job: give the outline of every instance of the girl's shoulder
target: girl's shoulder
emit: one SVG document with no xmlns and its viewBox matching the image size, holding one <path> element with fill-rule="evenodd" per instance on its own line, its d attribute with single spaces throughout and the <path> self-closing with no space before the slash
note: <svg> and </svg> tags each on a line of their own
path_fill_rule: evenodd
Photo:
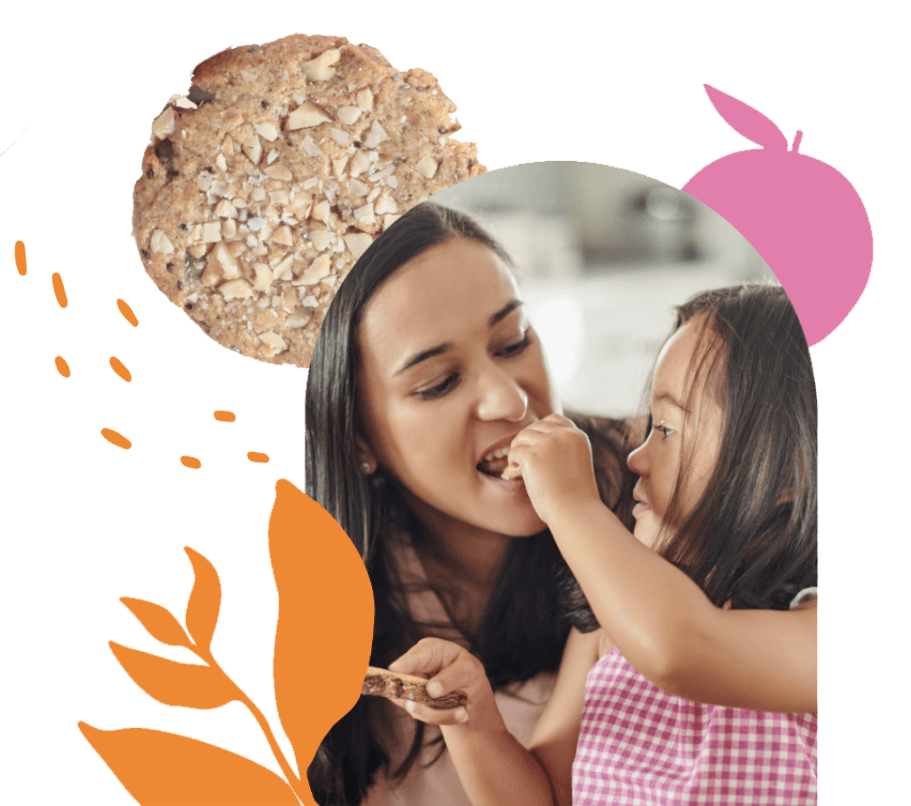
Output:
<svg viewBox="0 0 911 806">
<path fill-rule="evenodd" d="M 615 642 L 610 637 L 604 630 L 603 627 L 596 631 L 598 632 L 597 649 L 597 656 L 599 659 L 610 653 L 616 646 Z"/>
</svg>

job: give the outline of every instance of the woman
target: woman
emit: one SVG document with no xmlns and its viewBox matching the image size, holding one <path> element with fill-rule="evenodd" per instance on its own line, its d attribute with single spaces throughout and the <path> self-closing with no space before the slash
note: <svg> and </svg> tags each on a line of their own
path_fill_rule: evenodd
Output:
<svg viewBox="0 0 911 806">
<path fill-rule="evenodd" d="M 499 453 L 524 426 L 560 410 L 539 343 L 524 314 L 508 254 L 469 218 L 432 204 L 421 204 L 404 215 L 369 248 L 341 286 L 323 324 L 310 367 L 306 397 L 306 492 L 338 519 L 362 554 L 373 585 L 376 609 L 371 665 L 385 667 L 426 635 L 454 639 L 482 660 L 509 730 L 525 743 L 551 689 L 570 625 L 562 615 L 561 594 L 579 595 L 554 542 L 520 486 L 499 480 L 506 458 Z M 329 732 L 307 774 L 319 803 L 436 803 L 463 806 L 467 801 L 434 727 L 425 729 L 385 701 L 364 698 Z M 630 526 L 632 478 L 624 462 L 632 440 L 626 422 L 575 418 L 591 439 L 602 498 Z"/>
</svg>

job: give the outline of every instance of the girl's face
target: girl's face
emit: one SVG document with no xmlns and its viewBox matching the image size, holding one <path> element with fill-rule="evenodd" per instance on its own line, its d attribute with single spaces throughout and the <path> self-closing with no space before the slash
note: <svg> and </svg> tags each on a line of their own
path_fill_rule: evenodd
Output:
<svg viewBox="0 0 911 806">
<path fill-rule="evenodd" d="M 523 483 L 499 479 L 506 458 L 490 459 L 493 452 L 506 447 L 523 427 L 560 409 L 552 391 L 548 370 L 538 341 L 525 316 L 513 275 L 495 253 L 475 240 L 461 238 L 435 246 L 405 264 L 377 290 L 366 307 L 357 332 L 360 358 L 358 385 L 360 448 L 362 459 L 379 466 L 400 482 L 412 510 L 435 535 L 467 525 L 497 535 L 530 536 L 546 528 L 531 506 Z"/>
<path fill-rule="evenodd" d="M 678 511 L 681 519 L 690 514 L 702 496 L 717 463 L 723 427 L 722 410 L 714 394 L 707 390 L 703 379 L 692 385 L 692 367 L 704 357 L 709 361 L 716 346 L 699 340 L 702 322 L 692 319 L 670 338 L 659 356 L 653 381 L 650 401 L 652 428 L 644 444 L 629 455 L 629 468 L 640 477 L 633 494 L 637 502 L 633 512 L 636 519 L 634 535 L 646 545 L 654 549 L 663 530 L 669 537 L 680 524 L 665 521 L 682 470 Z"/>
</svg>

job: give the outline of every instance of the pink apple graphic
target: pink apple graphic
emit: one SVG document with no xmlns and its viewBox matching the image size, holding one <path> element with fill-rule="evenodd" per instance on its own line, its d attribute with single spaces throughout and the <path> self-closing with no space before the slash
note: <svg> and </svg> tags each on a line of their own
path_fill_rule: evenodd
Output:
<svg viewBox="0 0 911 806">
<path fill-rule="evenodd" d="M 863 203 L 849 181 L 831 166 L 798 152 L 803 132 L 797 132 L 790 151 L 784 134 L 763 114 L 732 97 L 705 84 L 709 99 L 723 119 L 734 129 L 763 148 L 737 152 L 711 163 L 697 174 L 682 189 L 704 203 L 728 220 L 759 252 L 785 288 L 800 319 L 810 346 L 822 340 L 846 317 L 863 291 L 871 270 L 873 248 L 871 228 Z"/>
</svg>

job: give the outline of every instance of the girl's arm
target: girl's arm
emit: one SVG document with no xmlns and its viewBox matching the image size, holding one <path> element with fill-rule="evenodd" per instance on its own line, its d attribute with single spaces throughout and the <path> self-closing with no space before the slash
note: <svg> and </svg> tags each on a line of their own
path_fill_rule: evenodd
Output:
<svg viewBox="0 0 911 806">
<path fill-rule="evenodd" d="M 543 768 L 550 785 L 553 802 L 557 806 L 572 806 L 572 767 L 580 731 L 586 680 L 589 672 L 599 657 L 610 647 L 599 646 L 603 633 L 599 630 L 584 634 L 573 628 L 570 633 L 564 652 L 555 688 L 533 731 L 528 750 Z"/>
<path fill-rule="evenodd" d="M 753 710 L 789 712 L 816 712 L 816 687 L 816 602 L 794 611 L 717 609 L 688 576 L 639 542 L 600 501 L 568 499 L 557 504 L 547 522 L 602 627 L 610 634 L 626 659 L 646 677 L 665 691 L 695 701 Z"/>
<path fill-rule="evenodd" d="M 590 454 L 585 436 L 566 419 L 553 415 L 526 428 L 513 442 L 509 461 L 521 465 L 527 491 L 541 518 L 546 522 L 604 630 L 610 635 L 626 659 L 652 682 L 668 692 L 695 701 L 745 709 L 787 712 L 816 712 L 816 604 L 793 611 L 727 610 L 715 607 L 696 584 L 681 571 L 639 542 L 599 500 L 593 477 Z"/>
</svg>

